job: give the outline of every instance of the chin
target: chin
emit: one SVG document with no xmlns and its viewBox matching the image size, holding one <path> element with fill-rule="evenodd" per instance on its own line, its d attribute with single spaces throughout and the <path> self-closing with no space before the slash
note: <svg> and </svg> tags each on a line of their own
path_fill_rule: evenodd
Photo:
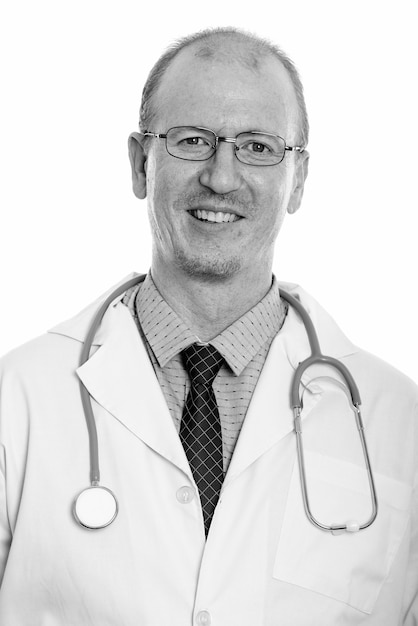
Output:
<svg viewBox="0 0 418 626">
<path fill-rule="evenodd" d="M 241 268 L 241 263 L 239 258 L 234 257 L 227 259 L 213 259 L 198 257 L 193 257 L 187 256 L 182 250 L 176 254 L 177 266 L 191 277 L 199 279 L 203 281 L 214 282 L 230 278 L 236 274 Z"/>
</svg>

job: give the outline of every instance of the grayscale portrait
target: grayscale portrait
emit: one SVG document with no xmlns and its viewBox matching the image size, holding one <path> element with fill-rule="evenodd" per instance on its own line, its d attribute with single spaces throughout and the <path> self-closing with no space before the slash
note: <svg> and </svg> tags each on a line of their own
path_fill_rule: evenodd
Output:
<svg viewBox="0 0 418 626">
<path fill-rule="evenodd" d="M 411 214 L 414 194 L 411 148 L 415 120 L 410 76 L 409 12 L 381 10 L 378 29 L 371 7 L 346 15 L 332 3 L 306 4 L 303 24 L 296 7 L 269 6 L 253 20 L 249 9 L 227 8 L 221 20 L 155 7 L 144 9 L 130 2 L 120 8 L 42 5 L 21 15 L 10 8 L 10 46 L 22 23 L 22 53 L 17 48 L 7 80 L 12 94 L 6 102 L 8 168 L 3 193 L 11 208 L 5 233 L 2 353 L 0 364 L 0 624 L 7 626 L 129 626 L 138 625 L 241 626 L 415 626 L 418 622 L 418 459 L 415 313 L 417 300 L 410 286 L 416 256 Z M 24 113 L 24 132 L 12 132 Z M 398 51 L 386 38 L 397 31 Z"/>
</svg>

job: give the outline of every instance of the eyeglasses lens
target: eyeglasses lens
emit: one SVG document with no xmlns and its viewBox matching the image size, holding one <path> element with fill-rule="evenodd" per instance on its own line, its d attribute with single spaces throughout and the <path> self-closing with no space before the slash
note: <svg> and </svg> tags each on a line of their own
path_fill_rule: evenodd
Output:
<svg viewBox="0 0 418 626">
<path fill-rule="evenodd" d="M 215 152 L 216 140 L 216 135 L 210 131 L 193 127 L 184 126 L 172 128 L 168 131 L 166 140 L 167 150 L 172 156 L 182 159 L 189 160 L 206 160 Z"/>
<path fill-rule="evenodd" d="M 238 134 L 236 143 L 237 157 L 241 162 L 252 165 L 274 165 L 280 163 L 283 159 L 285 151 L 285 142 L 281 137 L 262 133 L 249 132 Z"/>
</svg>

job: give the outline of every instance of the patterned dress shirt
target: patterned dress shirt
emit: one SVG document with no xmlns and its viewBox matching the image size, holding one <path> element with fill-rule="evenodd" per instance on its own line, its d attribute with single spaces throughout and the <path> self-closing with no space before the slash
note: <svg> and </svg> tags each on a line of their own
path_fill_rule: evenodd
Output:
<svg viewBox="0 0 418 626">
<path fill-rule="evenodd" d="M 244 315 L 209 342 L 226 359 L 213 384 L 218 406 L 222 430 L 224 470 L 226 474 L 253 393 L 273 339 L 283 325 L 288 309 L 287 303 L 281 299 L 277 279 L 273 277 L 271 289 L 262 300 Z M 179 432 L 183 409 L 190 386 L 189 378 L 184 366 L 181 352 L 189 345 L 199 340 L 164 300 L 154 284 L 149 272 L 144 281 L 126 292 L 122 302 L 128 307 L 132 314 L 146 348 L 176 427 Z"/>
</svg>

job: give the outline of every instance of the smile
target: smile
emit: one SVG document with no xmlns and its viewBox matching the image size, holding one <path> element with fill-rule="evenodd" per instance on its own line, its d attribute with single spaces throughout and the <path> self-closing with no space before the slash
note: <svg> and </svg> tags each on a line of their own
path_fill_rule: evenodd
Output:
<svg viewBox="0 0 418 626">
<path fill-rule="evenodd" d="M 197 209 L 188 212 L 194 217 L 202 221 L 206 221 L 216 223 L 220 223 L 233 222 L 241 219 L 238 215 L 231 213 L 226 213 L 219 211 L 216 212 Z"/>
</svg>

